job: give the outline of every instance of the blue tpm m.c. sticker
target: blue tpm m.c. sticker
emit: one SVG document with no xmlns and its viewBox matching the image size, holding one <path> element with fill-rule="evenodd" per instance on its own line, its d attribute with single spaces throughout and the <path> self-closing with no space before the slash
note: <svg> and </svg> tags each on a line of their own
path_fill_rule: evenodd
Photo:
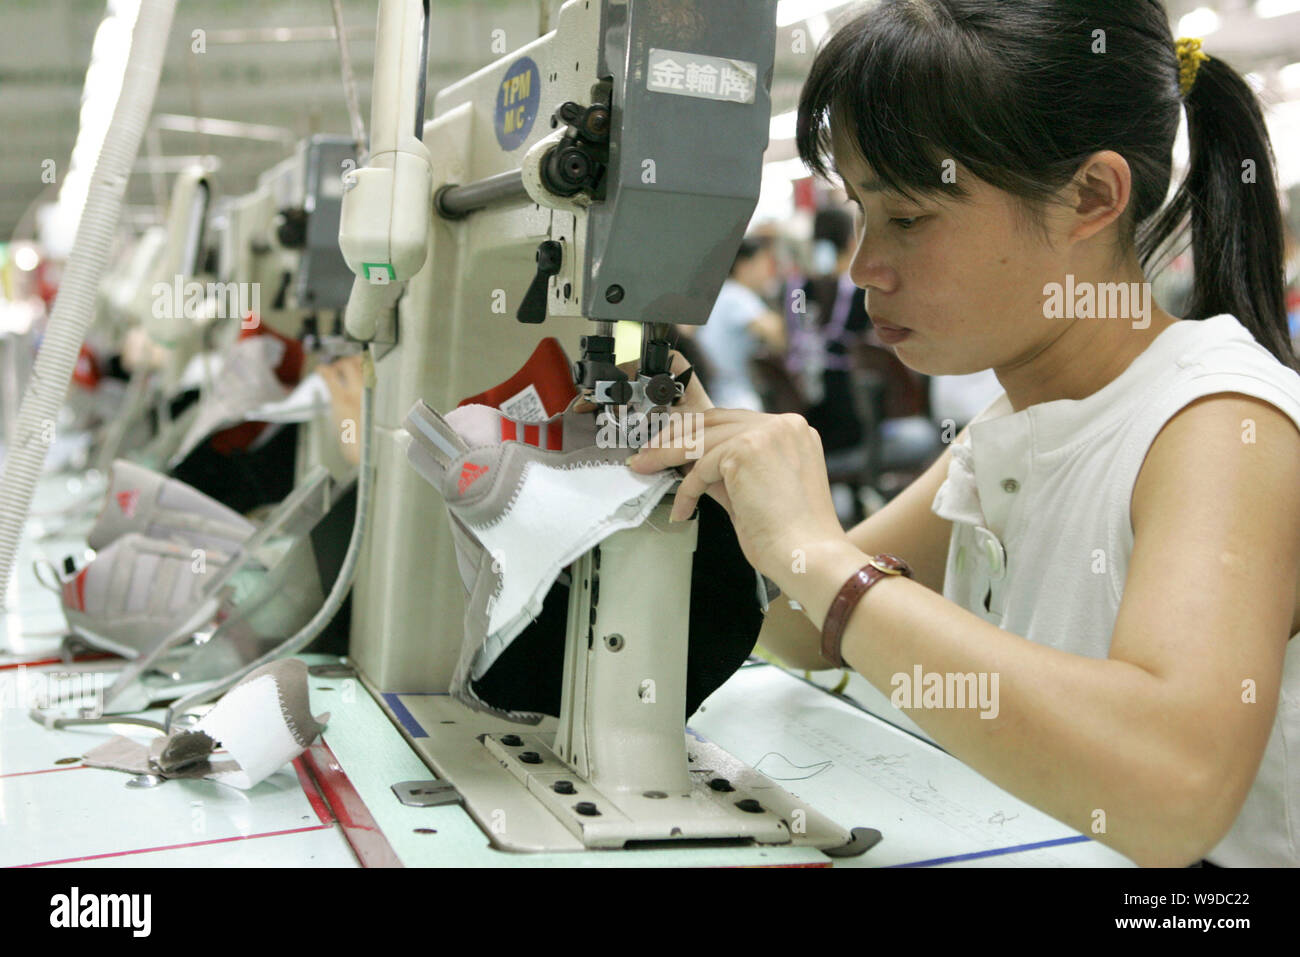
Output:
<svg viewBox="0 0 1300 957">
<path fill-rule="evenodd" d="M 497 139 L 503 150 L 512 151 L 522 145 L 531 130 L 537 115 L 540 98 L 540 74 L 536 64 L 530 57 L 521 57 L 508 68 L 501 82 L 496 100 L 494 126 Z"/>
</svg>

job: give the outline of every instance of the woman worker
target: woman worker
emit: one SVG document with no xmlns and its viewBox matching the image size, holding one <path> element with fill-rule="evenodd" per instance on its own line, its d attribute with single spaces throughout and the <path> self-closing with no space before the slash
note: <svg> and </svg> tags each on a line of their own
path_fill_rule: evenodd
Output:
<svg viewBox="0 0 1300 957">
<path fill-rule="evenodd" d="M 645 449 L 631 461 L 637 472 L 689 465 L 674 510 L 681 520 L 706 493 L 728 508 L 748 559 L 785 592 L 772 606 L 759 641 L 798 669 L 847 664 L 888 695 L 914 673 L 997 676 L 997 713 L 915 691 L 905 712 L 949 752 L 1009 792 L 1143 865 L 1300 865 L 1300 642 L 1291 639 L 1300 629 L 1300 380 L 1283 309 L 1281 222 L 1267 134 L 1254 93 L 1232 68 L 1171 35 L 1165 10 L 1155 0 L 885 0 L 839 28 L 817 54 L 799 104 L 798 149 L 817 174 L 837 173 L 860 213 L 852 280 L 868 291 L 868 312 L 904 364 L 930 376 L 994 370 L 1004 391 L 909 489 L 847 534 L 835 519 L 818 437 L 802 417 L 715 408 L 697 387 L 688 407 L 703 411 L 703 455 L 688 464 L 683 448 Z M 1196 294 L 1183 320 L 1150 303 L 1143 267 L 1190 216 Z M 1166 209 L 1175 134 L 1185 108 L 1190 134 L 1190 173 Z"/>
</svg>

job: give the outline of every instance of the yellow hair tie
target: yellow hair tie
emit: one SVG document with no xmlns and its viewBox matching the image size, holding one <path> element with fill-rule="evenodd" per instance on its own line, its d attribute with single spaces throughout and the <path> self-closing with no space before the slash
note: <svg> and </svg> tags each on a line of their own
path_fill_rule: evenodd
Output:
<svg viewBox="0 0 1300 957">
<path fill-rule="evenodd" d="M 1190 93 L 1195 83 L 1198 72 L 1202 63 L 1207 61 L 1211 58 L 1202 51 L 1202 40 L 1194 38 L 1180 38 L 1176 44 L 1180 74 L 1180 87 L 1181 93 L 1184 98 Z"/>
</svg>

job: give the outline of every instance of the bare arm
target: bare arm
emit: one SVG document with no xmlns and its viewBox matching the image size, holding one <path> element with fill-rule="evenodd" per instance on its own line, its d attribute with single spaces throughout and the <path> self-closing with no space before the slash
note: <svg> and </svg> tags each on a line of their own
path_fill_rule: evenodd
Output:
<svg viewBox="0 0 1300 957">
<path fill-rule="evenodd" d="M 750 333 L 775 352 L 782 353 L 787 349 L 784 319 L 772 311 L 766 311 L 747 326 Z"/>
<path fill-rule="evenodd" d="M 952 524 L 931 512 L 931 503 L 947 476 L 952 450 L 947 449 L 931 467 L 882 509 L 848 532 L 849 540 L 866 555 L 889 553 L 904 558 L 913 568 L 916 581 L 937 592 L 942 592 Z M 799 670 L 824 670 L 831 666 L 820 656 L 820 631 L 803 613 L 790 607 L 788 598 L 782 594 L 771 605 L 757 643 L 789 667 Z M 957 438 L 966 442 L 964 430 Z"/>
<path fill-rule="evenodd" d="M 842 653 L 858 672 L 883 692 L 919 664 L 938 674 L 986 674 L 999 680 L 995 715 L 964 708 L 910 708 L 909 716 L 955 757 L 1019 798 L 1146 866 L 1185 866 L 1208 853 L 1231 827 L 1257 774 L 1275 716 L 1300 557 L 1300 438 L 1289 418 L 1267 404 L 1237 396 L 1216 396 L 1190 405 L 1168 423 L 1148 453 L 1132 497 L 1134 545 L 1108 659 L 1071 654 L 1009 633 L 906 578 L 885 579 L 860 600 L 845 630 Z M 840 539 L 811 549 L 806 574 L 781 576 L 814 621 L 822 622 L 837 590 L 865 557 L 851 543 Z M 1258 421 L 1257 442 L 1242 443 L 1241 421 Z"/>
</svg>

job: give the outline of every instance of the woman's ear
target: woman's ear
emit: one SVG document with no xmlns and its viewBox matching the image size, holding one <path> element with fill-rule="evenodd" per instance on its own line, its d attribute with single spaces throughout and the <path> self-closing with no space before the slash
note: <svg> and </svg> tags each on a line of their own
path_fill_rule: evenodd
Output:
<svg viewBox="0 0 1300 957">
<path fill-rule="evenodd" d="M 1121 217 L 1130 202 L 1132 186 L 1132 171 L 1127 161 L 1115 151 L 1102 151 L 1088 158 L 1079 170 L 1066 192 L 1066 201 L 1072 220 L 1069 232 L 1070 241 L 1077 242 L 1092 238 Z"/>
</svg>

